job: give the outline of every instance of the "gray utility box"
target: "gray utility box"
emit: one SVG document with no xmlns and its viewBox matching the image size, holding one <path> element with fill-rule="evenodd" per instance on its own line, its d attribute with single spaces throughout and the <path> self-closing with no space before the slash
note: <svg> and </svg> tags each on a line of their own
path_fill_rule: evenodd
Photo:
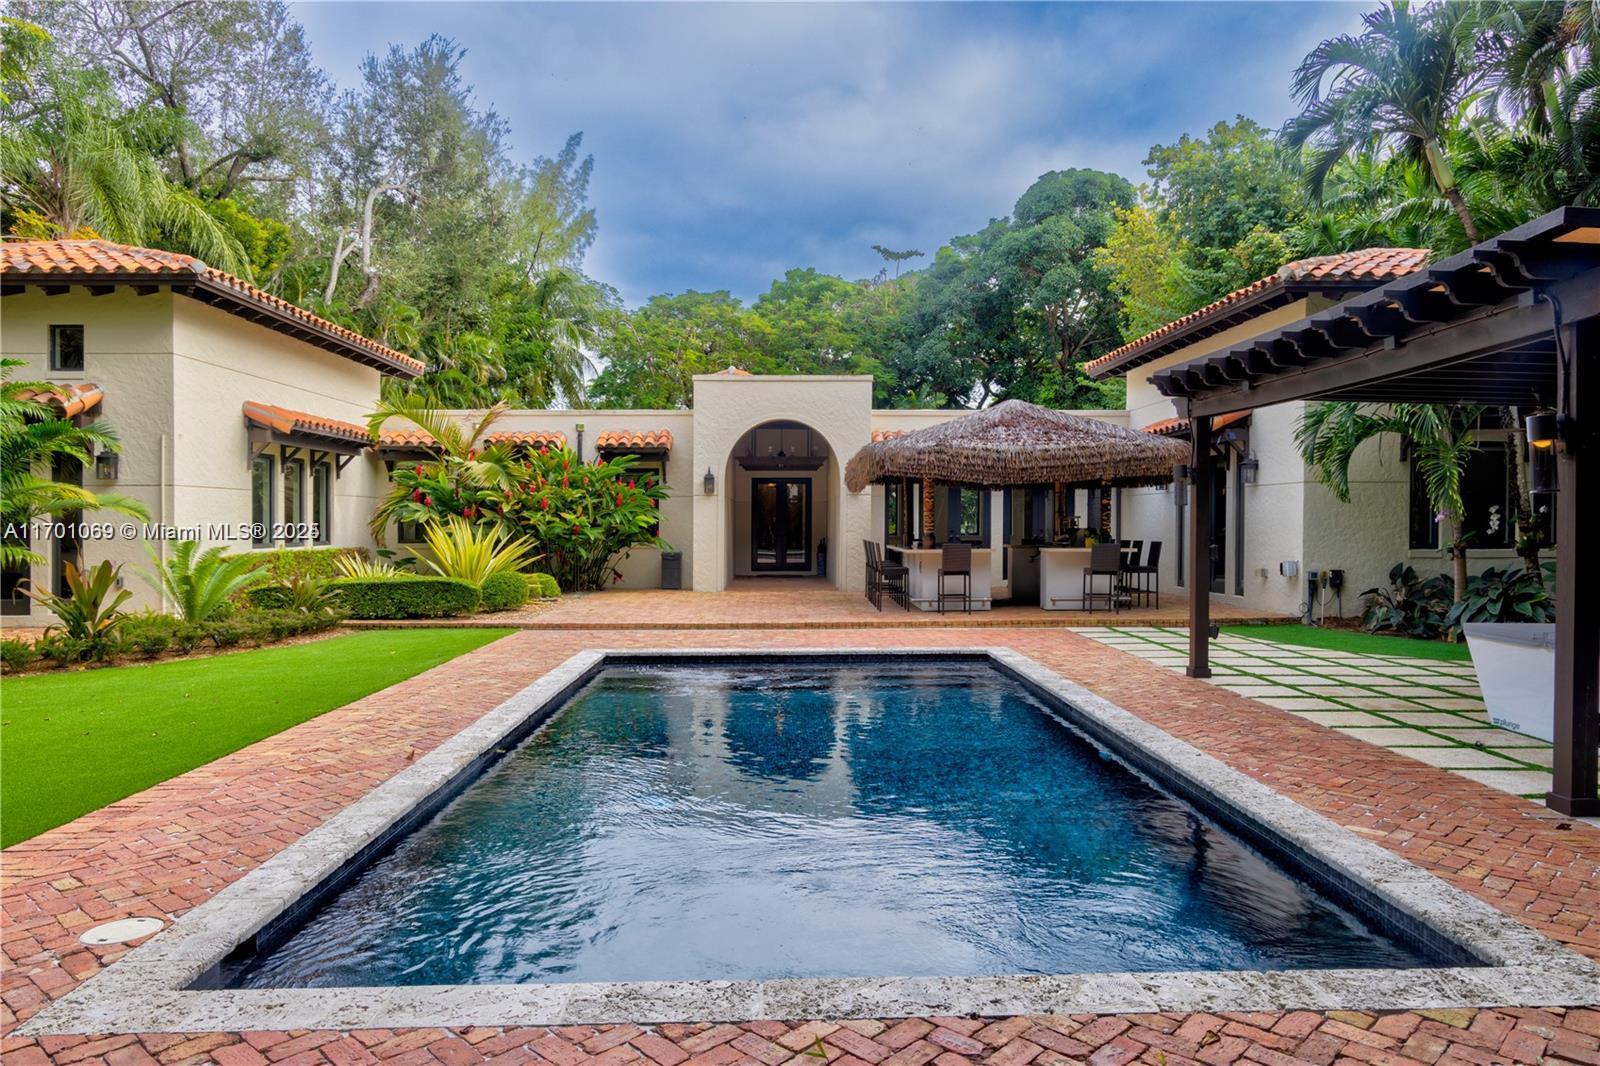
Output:
<svg viewBox="0 0 1600 1066">
<path fill-rule="evenodd" d="M 681 551 L 663 551 L 661 555 L 661 569 L 660 588 L 665 589 L 682 589 L 682 568 L 683 556 Z"/>
</svg>

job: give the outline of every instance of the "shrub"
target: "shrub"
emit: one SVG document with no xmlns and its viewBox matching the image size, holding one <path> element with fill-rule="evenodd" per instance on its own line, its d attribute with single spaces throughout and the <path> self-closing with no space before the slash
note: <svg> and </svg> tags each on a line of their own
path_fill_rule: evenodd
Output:
<svg viewBox="0 0 1600 1066">
<path fill-rule="evenodd" d="M 540 598 L 558 598 L 561 594 L 561 590 L 558 582 L 553 576 L 546 573 L 533 573 L 526 575 L 531 594 Z"/>
<path fill-rule="evenodd" d="M 104 560 L 82 573 L 70 561 L 64 565 L 64 575 L 69 594 L 62 596 L 30 589 L 25 594 L 55 614 L 60 625 L 46 628 L 46 636 L 59 629 L 69 643 L 53 646 L 59 648 L 73 647 L 80 658 L 102 659 L 114 648 L 116 630 L 127 616 L 119 608 L 132 594 L 129 590 L 116 588 L 121 568 Z"/>
<path fill-rule="evenodd" d="M 249 589 L 244 595 L 245 600 L 252 608 L 272 610 L 290 610 L 306 613 L 323 613 L 333 608 L 334 602 L 329 588 L 331 580 L 322 578 L 296 574 L 285 583 L 264 585 Z"/>
<path fill-rule="evenodd" d="M 384 558 L 370 559 L 363 555 L 350 554 L 339 557 L 335 562 L 335 577 L 376 579 L 393 576 L 399 572 L 392 562 Z"/>
<path fill-rule="evenodd" d="M 153 658 L 172 647 L 177 631 L 184 624 L 173 616 L 151 611 L 147 611 L 131 616 L 124 622 L 120 634 L 121 647 L 125 651 L 136 651 Z"/>
<path fill-rule="evenodd" d="M 63 632 L 48 632 L 33 645 L 39 654 L 60 666 L 81 662 L 91 657 L 93 646 L 91 641 L 73 637 Z"/>
<path fill-rule="evenodd" d="M 1458 629 L 1463 623 L 1490 622 L 1545 623 L 1555 621 L 1554 604 L 1543 575 L 1522 568 L 1502 570 L 1489 566 L 1481 575 L 1469 579 L 1462 599 L 1451 607 L 1444 619 L 1445 628 Z"/>
<path fill-rule="evenodd" d="M 148 584 L 173 601 L 180 616 L 186 621 L 200 623 L 218 616 L 227 609 L 229 598 L 258 582 L 263 572 L 247 555 L 228 556 L 224 547 L 216 546 L 200 552 L 196 541 L 182 541 L 176 547 L 172 558 L 162 563 L 154 546 L 150 552 L 155 569 L 141 574 Z"/>
<path fill-rule="evenodd" d="M 375 579 L 340 579 L 330 583 L 343 608 L 351 617 L 365 619 L 393 619 L 450 617 L 470 612 L 477 607 L 480 596 L 478 587 L 470 583 L 450 578 L 429 576 L 394 576 Z"/>
<path fill-rule="evenodd" d="M 476 525 L 459 516 L 451 515 L 442 523 L 429 524 L 423 532 L 432 557 L 421 556 L 422 563 L 436 574 L 481 585 L 491 576 L 502 573 L 515 573 L 527 562 L 532 545 L 527 537 L 511 537 L 502 529 L 487 525 Z"/>
<path fill-rule="evenodd" d="M 179 624 L 173 629 L 172 644 L 177 650 L 184 654 L 191 653 L 203 643 L 208 637 L 206 629 L 200 625 L 179 620 Z"/>
<path fill-rule="evenodd" d="M 16 639 L 7 639 L 0 642 L 0 664 L 7 669 L 21 669 L 40 659 L 40 654 L 30 642 Z"/>
<path fill-rule="evenodd" d="M 1450 611 L 1455 582 L 1447 576 L 1438 576 L 1424 580 L 1409 566 L 1398 562 L 1390 571 L 1388 589 L 1374 588 L 1363 591 L 1363 626 L 1371 632 L 1389 632 L 1422 639 L 1438 639 L 1445 629 L 1445 616 Z"/>
<path fill-rule="evenodd" d="M 244 595 L 245 602 L 253 609 L 287 609 L 290 604 L 290 591 L 286 585 L 278 584 L 267 584 L 248 589 Z"/>
<path fill-rule="evenodd" d="M 342 574 L 341 561 L 347 559 L 366 561 L 366 549 L 350 547 L 319 547 L 270 549 L 244 553 L 237 557 L 248 560 L 251 566 L 261 572 L 257 584 L 286 584 L 295 577 L 331 579 L 341 576 L 352 576 Z"/>
<path fill-rule="evenodd" d="M 513 572 L 502 572 L 488 576 L 481 584 L 481 606 L 484 611 L 501 611 L 514 609 L 525 604 L 529 597 L 528 581 L 522 574 Z"/>
</svg>

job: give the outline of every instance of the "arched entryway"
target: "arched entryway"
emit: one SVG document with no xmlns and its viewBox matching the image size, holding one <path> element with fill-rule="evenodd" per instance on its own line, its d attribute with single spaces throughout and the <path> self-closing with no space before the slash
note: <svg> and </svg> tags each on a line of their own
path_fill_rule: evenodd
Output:
<svg viewBox="0 0 1600 1066">
<path fill-rule="evenodd" d="M 725 467 L 727 539 L 725 543 L 728 578 L 779 577 L 824 577 L 839 585 L 839 521 L 841 488 L 840 459 L 821 432 L 801 421 L 777 419 L 759 423 L 742 434 L 729 452 Z"/>
</svg>

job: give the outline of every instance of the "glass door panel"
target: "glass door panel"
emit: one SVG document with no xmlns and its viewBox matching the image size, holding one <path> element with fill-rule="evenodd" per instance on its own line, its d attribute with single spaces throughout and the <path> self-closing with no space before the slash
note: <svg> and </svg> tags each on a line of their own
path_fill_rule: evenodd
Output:
<svg viewBox="0 0 1600 1066">
<path fill-rule="evenodd" d="M 805 571 L 811 569 L 810 552 L 811 507 L 810 498 L 810 481 L 806 479 L 754 479 L 752 485 L 751 569 L 755 571 Z"/>
</svg>

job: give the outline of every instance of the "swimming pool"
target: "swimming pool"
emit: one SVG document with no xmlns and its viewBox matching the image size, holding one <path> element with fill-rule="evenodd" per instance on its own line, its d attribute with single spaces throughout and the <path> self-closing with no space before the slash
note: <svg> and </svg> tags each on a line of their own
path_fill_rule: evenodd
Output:
<svg viewBox="0 0 1600 1066">
<path fill-rule="evenodd" d="M 1440 961 L 1375 930 L 1064 724 L 1038 696 L 984 662 L 615 665 L 599 673 L 561 712 L 276 945 L 233 962 L 224 984 L 251 987 L 728 979 L 1399 967 Z"/>
<path fill-rule="evenodd" d="M 17 1027 L 18 1035 L 597 1024 L 605 1022 L 1310 1009 L 1424 1009 L 1449 1005 L 1561 1006 L 1594 1002 L 1600 970 L 1589 960 L 1012 649 L 946 648 L 762 650 L 600 649 L 577 652 Z M 615 714 L 602 707 L 570 715 L 588 697 L 651 672 L 725 680 Z M 606 945 L 632 937 L 626 958 L 713 979 L 583 979 L 607 971 Z M 844 937 L 830 927 L 862 913 L 927 934 L 942 956 L 936 965 L 912 938 Z M 653 942 L 712 914 L 711 925 L 765 931 L 742 939 Z M 581 833 L 562 835 L 527 812 L 560 813 L 578 798 L 605 798 L 614 806 L 578 812 Z M 505 804 L 498 834 L 439 832 L 467 810 Z M 544 892 L 537 922 L 530 923 L 498 893 L 499 880 Z M 395 944 L 412 936 L 446 944 L 465 933 L 436 970 Z M 1135 797 L 1138 814 L 1117 823 L 1086 783 L 1093 773 L 1105 792 Z M 927 975 L 738 977 L 734 973 L 866 973 L 897 963 Z M 692 908 L 698 886 L 752 909 Z M 999 970 L 1067 965 L 1078 950 L 1096 972 Z M 1097 928 L 1128 931 L 1112 945 L 1077 918 L 1098 906 Z M 751 713 L 752 680 L 785 709 Z M 540 759 L 541 783 L 511 788 L 527 759 Z M 1322 938 L 1316 957 L 1284 938 L 1297 929 Z M 933 688 L 964 681 L 965 697 L 924 693 L 930 669 Z M 850 692 L 857 683 L 892 685 L 875 699 Z M 451 872 L 472 874 L 472 886 L 443 891 Z M 653 899 L 661 885 L 677 892 L 677 911 Z M 821 927 L 833 949 L 817 952 L 806 938 Z M 548 856 L 525 845 L 541 836 L 557 844 Z M 302 937 L 322 928 L 333 951 Z M 739 847 L 740 831 L 753 826 L 762 836 Z M 1202 967 L 1129 971 L 1135 965 Z"/>
</svg>

